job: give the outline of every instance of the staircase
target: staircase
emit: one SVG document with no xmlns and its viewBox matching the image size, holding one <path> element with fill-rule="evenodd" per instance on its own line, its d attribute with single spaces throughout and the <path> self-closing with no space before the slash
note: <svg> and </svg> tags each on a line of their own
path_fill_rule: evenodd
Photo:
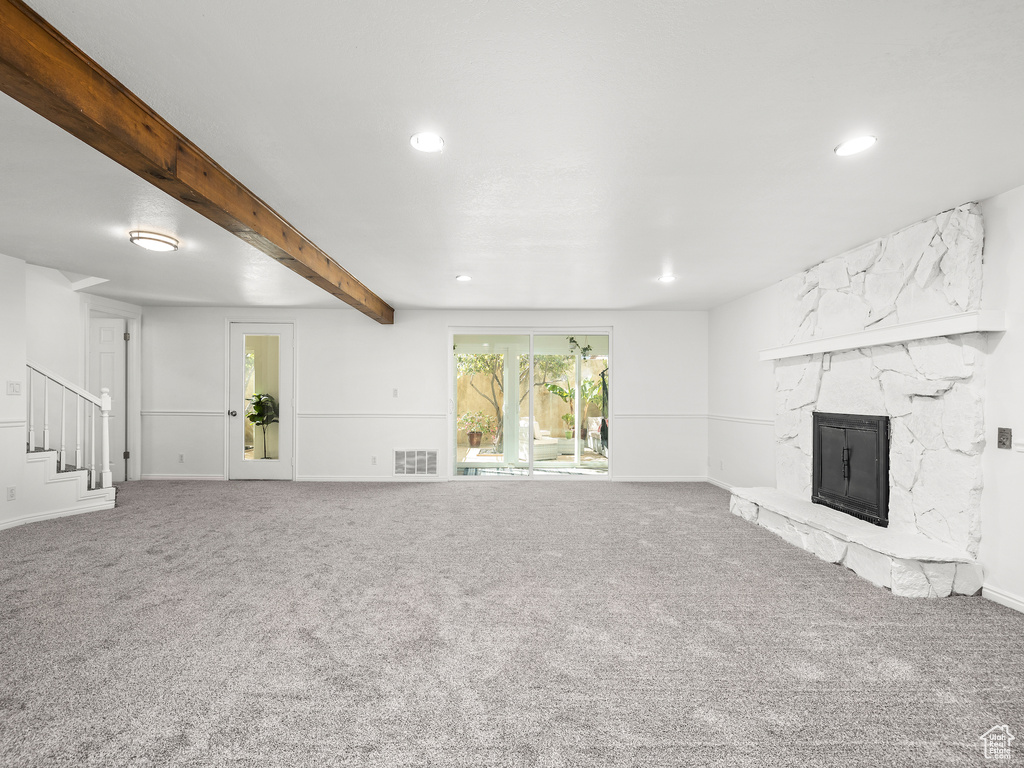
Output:
<svg viewBox="0 0 1024 768">
<path fill-rule="evenodd" d="M 22 522 L 112 508 L 115 504 L 116 490 L 113 486 L 109 452 L 109 416 L 111 403 L 107 388 L 97 396 L 34 363 L 27 363 L 27 464 L 20 493 L 23 508 L 29 512 L 16 522 Z"/>
</svg>

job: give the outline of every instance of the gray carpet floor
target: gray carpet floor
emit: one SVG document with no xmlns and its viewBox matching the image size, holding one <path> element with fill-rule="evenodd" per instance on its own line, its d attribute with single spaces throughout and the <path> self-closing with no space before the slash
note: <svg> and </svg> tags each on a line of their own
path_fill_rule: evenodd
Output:
<svg viewBox="0 0 1024 768">
<path fill-rule="evenodd" d="M 908 766 L 985 765 L 979 735 L 1004 723 L 1021 739 L 1009 765 L 1024 758 L 1024 616 L 978 597 L 922 601 L 896 597 L 727 513 L 728 494 L 709 485 L 539 482 L 359 484 L 145 482 L 121 485 L 117 509 L 0 530 L 0 765 L 9 766 Z"/>
</svg>

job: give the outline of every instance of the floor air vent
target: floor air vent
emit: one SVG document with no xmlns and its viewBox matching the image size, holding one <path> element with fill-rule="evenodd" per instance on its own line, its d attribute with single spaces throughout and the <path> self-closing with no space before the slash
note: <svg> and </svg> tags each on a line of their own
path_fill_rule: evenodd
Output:
<svg viewBox="0 0 1024 768">
<path fill-rule="evenodd" d="M 394 472 L 396 476 L 402 475 L 437 476 L 438 449 L 422 450 L 395 450 L 394 454 Z"/>
</svg>

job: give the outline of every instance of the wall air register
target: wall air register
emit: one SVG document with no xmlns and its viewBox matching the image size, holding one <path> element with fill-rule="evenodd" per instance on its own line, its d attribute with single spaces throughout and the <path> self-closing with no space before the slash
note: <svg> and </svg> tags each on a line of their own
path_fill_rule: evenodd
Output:
<svg viewBox="0 0 1024 768">
<path fill-rule="evenodd" d="M 409 449 L 405 450 L 395 449 L 394 454 L 394 476 L 401 476 L 415 475 L 424 476 L 436 476 L 438 464 L 438 449 Z"/>
<path fill-rule="evenodd" d="M 889 417 L 813 412 L 813 470 L 812 501 L 883 527 L 888 525 L 889 469 Z"/>
</svg>

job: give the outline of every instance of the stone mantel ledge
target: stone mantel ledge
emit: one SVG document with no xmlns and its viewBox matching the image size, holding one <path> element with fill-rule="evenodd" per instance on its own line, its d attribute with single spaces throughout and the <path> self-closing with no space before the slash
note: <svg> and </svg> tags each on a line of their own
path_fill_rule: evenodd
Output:
<svg viewBox="0 0 1024 768">
<path fill-rule="evenodd" d="M 842 564 L 863 578 L 898 595 L 910 597 L 945 597 L 952 594 L 971 595 L 980 593 L 983 581 L 982 569 L 968 552 L 917 534 L 897 532 L 870 524 L 826 507 L 796 497 L 774 488 L 733 488 L 730 509 L 734 514 L 768 529 L 790 543 L 811 552 L 827 562 Z"/>
<path fill-rule="evenodd" d="M 1005 331 L 1007 327 L 1006 312 L 993 310 L 979 310 L 943 317 L 873 328 L 829 337 L 810 339 L 760 351 L 760 360 L 765 361 L 900 343 L 917 340 L 978 332 L 992 332 Z"/>
</svg>

